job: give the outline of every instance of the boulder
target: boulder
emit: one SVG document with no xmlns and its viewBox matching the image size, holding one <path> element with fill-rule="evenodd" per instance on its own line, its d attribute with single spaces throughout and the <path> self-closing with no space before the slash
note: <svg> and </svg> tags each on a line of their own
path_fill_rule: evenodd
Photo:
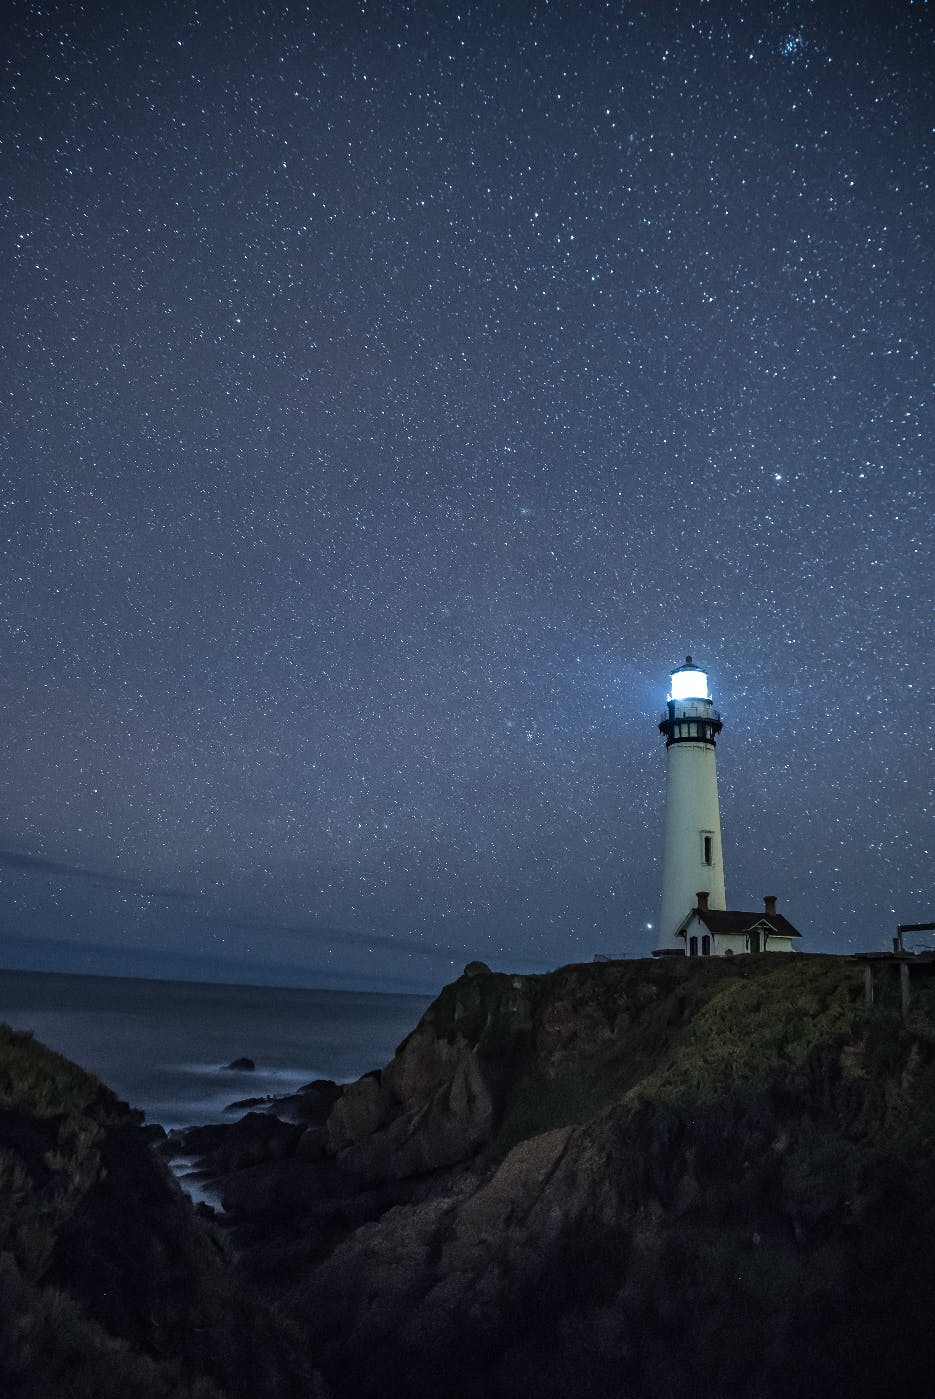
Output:
<svg viewBox="0 0 935 1399">
<path fill-rule="evenodd" d="M 333 1106 L 327 1122 L 329 1144 L 335 1151 L 374 1134 L 387 1125 L 398 1111 L 399 1102 L 395 1095 L 382 1084 L 380 1072 L 366 1075 L 356 1082 L 348 1085 Z"/>
<path fill-rule="evenodd" d="M 271 1113 L 249 1112 L 240 1121 L 230 1124 L 217 1124 L 193 1128 L 170 1134 L 171 1155 L 196 1157 L 198 1170 L 208 1178 L 224 1175 L 269 1161 L 279 1160 L 292 1153 L 303 1130 L 302 1125 L 282 1121 Z"/>
<path fill-rule="evenodd" d="M 272 1095 L 261 1095 L 263 1096 L 250 1097 L 234 1101 L 226 1105 L 223 1110 L 225 1113 L 244 1112 L 254 1108 L 259 1108 L 267 1104 L 272 1104 L 275 1100 Z"/>
<path fill-rule="evenodd" d="M 345 1091 L 344 1087 L 331 1080 L 315 1080 L 299 1089 L 294 1093 L 277 1101 L 280 1114 L 296 1121 L 323 1124 L 335 1104 Z"/>
<path fill-rule="evenodd" d="M 309 1160 L 323 1160 L 326 1154 L 327 1136 L 324 1126 L 312 1125 L 305 1128 L 298 1139 L 295 1153 L 299 1158 Z"/>
</svg>

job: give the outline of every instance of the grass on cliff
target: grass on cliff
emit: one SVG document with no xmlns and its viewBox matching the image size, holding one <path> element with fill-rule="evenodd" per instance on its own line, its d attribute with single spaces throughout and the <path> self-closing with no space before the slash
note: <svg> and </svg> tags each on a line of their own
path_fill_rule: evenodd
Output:
<svg viewBox="0 0 935 1399">
<path fill-rule="evenodd" d="M 912 1119 L 913 1130 L 924 1131 L 915 1108 L 900 1115 L 899 1075 L 891 1073 L 905 1056 L 908 1041 L 935 1046 L 935 978 L 916 977 L 911 1012 L 904 1025 L 899 1013 L 898 980 L 892 966 L 878 972 L 876 1005 L 865 1006 L 862 967 L 842 957 L 801 954 L 704 960 L 670 959 L 566 967 L 542 977 L 487 975 L 463 979 L 446 988 L 430 1012 L 438 1033 L 466 1038 L 504 1084 L 504 1114 L 489 1156 L 496 1159 L 524 1138 L 555 1127 L 583 1122 L 610 1104 L 651 1105 L 676 1111 L 705 1109 L 729 1101 L 735 1105 L 772 1092 L 805 1089 L 821 1058 L 840 1059 L 842 1075 L 873 1080 L 894 1123 Z"/>
<path fill-rule="evenodd" d="M 820 1044 L 843 1044 L 854 1035 L 864 1018 L 862 982 L 858 968 L 841 958 L 817 956 L 776 956 L 757 960 L 752 967 L 741 967 L 741 974 L 709 981 L 708 967 L 689 964 L 690 975 L 680 990 L 685 1003 L 681 1018 L 658 1046 L 655 1066 L 629 1091 L 632 1098 L 677 1104 L 690 1103 L 700 1106 L 731 1096 L 747 1094 L 796 1077 Z"/>
<path fill-rule="evenodd" d="M 76 1117 L 83 1115 L 100 1095 L 102 1087 L 98 1080 L 63 1057 L 36 1042 L 31 1032 L 15 1031 L 5 1024 L 0 1024 L 0 1107 L 28 1111 L 33 1117 L 46 1118 L 62 1115 Z"/>
<path fill-rule="evenodd" d="M 70 1296 L 53 1288 L 41 1290 L 29 1284 L 22 1276 L 10 1254 L 0 1254 L 0 1378 L 5 1399 L 137 1399 L 224 1399 L 215 1385 L 202 1376 L 189 1385 L 171 1362 L 158 1362 L 102 1330 Z"/>
<path fill-rule="evenodd" d="M 115 1107 L 117 1102 L 94 1077 L 34 1040 L 31 1033 L 17 1032 L 0 1023 L 0 1114 L 16 1148 L 0 1146 L 0 1250 L 10 1250 L 27 1278 L 40 1278 L 48 1265 L 59 1231 L 100 1171 L 100 1142 L 109 1099 Z"/>
</svg>

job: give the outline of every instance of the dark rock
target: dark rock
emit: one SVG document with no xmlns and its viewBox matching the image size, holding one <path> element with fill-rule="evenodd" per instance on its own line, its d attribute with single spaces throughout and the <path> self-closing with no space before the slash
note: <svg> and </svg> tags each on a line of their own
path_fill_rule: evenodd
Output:
<svg viewBox="0 0 935 1399">
<path fill-rule="evenodd" d="M 332 1101 L 342 1093 L 344 1087 L 332 1080 L 326 1079 L 317 1079 L 311 1081 L 298 1089 L 295 1096 L 318 1095 L 328 1098 Z"/>
<path fill-rule="evenodd" d="M 249 1112 L 236 1123 L 215 1124 L 187 1129 L 172 1134 L 173 1156 L 194 1156 L 197 1161 L 197 1169 L 209 1178 L 254 1166 L 267 1161 L 279 1160 L 293 1151 L 304 1129 L 302 1125 L 282 1121 L 271 1113 Z"/>
<path fill-rule="evenodd" d="M 275 1108 L 278 1116 L 298 1121 L 323 1123 L 337 1100 L 343 1094 L 343 1087 L 329 1080 L 316 1080 L 289 1095 L 277 1097 L 270 1095 L 242 1099 L 233 1102 L 224 1107 L 225 1112 L 243 1111 L 268 1105 Z"/>
<path fill-rule="evenodd" d="M 316 1080 L 302 1087 L 292 1094 L 272 1100 L 276 1105 L 278 1115 L 300 1122 L 323 1124 L 327 1118 L 334 1104 L 343 1094 L 344 1086 L 329 1080 Z"/>
<path fill-rule="evenodd" d="M 243 1111 L 273 1103 L 276 1101 L 272 1095 L 264 1095 L 259 1097 L 251 1097 L 234 1101 L 226 1105 L 222 1111 L 229 1112 Z"/>
<path fill-rule="evenodd" d="M 148 1123 L 150 1124 L 141 1125 L 140 1129 L 144 1139 L 149 1142 L 151 1146 L 158 1147 L 167 1140 L 167 1133 L 165 1129 L 161 1124 L 155 1123 Z"/>
<path fill-rule="evenodd" d="M 225 1071 L 255 1071 L 256 1065 L 253 1059 L 246 1057 L 242 1057 L 234 1060 L 225 1066 Z"/>
<path fill-rule="evenodd" d="M 327 1142 L 327 1135 L 323 1126 L 315 1125 L 310 1125 L 303 1130 L 296 1145 L 296 1155 L 302 1159 L 313 1160 L 323 1160 L 326 1154 Z"/>
<path fill-rule="evenodd" d="M 360 1140 L 369 1138 L 390 1122 L 399 1110 L 399 1100 L 391 1090 L 383 1086 L 379 1074 L 368 1074 L 356 1082 L 348 1085 L 329 1115 L 327 1125 L 329 1141 L 334 1151 Z"/>
<path fill-rule="evenodd" d="M 330 1080 L 316 1080 L 301 1088 L 294 1094 L 282 1101 L 290 1116 L 307 1123 L 318 1122 L 323 1123 L 344 1091 L 344 1087 Z"/>
<path fill-rule="evenodd" d="M 0 1215 L 0 1394 L 18 1399 L 41 1399 L 53 1395 L 131 1396 L 144 1399 L 294 1399 L 315 1393 L 314 1371 L 292 1332 L 236 1274 L 219 1233 L 196 1213 L 150 1145 L 151 1133 L 93 1078 L 37 1043 L 0 1025 L 0 1153 L 4 1182 Z"/>
<path fill-rule="evenodd" d="M 465 965 L 462 975 L 465 977 L 473 977 L 491 974 L 491 969 L 487 964 L 479 960 L 473 960 Z"/>
<path fill-rule="evenodd" d="M 347 1184 L 335 1171 L 325 1169 L 307 1160 L 293 1157 L 235 1169 L 228 1175 L 213 1182 L 225 1210 L 253 1215 L 286 1218 L 308 1208 L 311 1202 L 328 1198 L 343 1199 Z"/>
</svg>

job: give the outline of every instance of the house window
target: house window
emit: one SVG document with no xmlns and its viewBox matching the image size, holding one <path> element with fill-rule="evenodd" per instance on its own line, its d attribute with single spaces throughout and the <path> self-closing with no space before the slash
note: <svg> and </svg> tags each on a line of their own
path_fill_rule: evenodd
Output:
<svg viewBox="0 0 935 1399">
<path fill-rule="evenodd" d="M 701 944 L 701 956 L 709 956 L 711 952 L 711 942 L 709 934 L 702 935 Z"/>
<path fill-rule="evenodd" d="M 760 953 L 760 933 L 759 929 L 752 929 L 749 934 L 749 951 L 752 953 Z"/>
<path fill-rule="evenodd" d="M 707 866 L 713 865 L 713 834 L 709 833 L 702 833 L 702 845 L 703 863 Z"/>
<path fill-rule="evenodd" d="M 689 956 L 694 957 L 698 955 L 698 940 L 697 936 L 691 936 L 689 940 Z"/>
</svg>

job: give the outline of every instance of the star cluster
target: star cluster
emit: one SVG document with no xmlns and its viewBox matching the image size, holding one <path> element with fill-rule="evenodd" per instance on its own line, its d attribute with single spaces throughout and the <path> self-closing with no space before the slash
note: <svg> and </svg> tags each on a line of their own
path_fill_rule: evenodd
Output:
<svg viewBox="0 0 935 1399">
<path fill-rule="evenodd" d="M 772 891 L 813 950 L 881 947 L 899 922 L 933 918 L 933 602 L 931 20 L 920 3 L 843 7 L 828 0 L 511 3 L 111 4 L 19 1 L 6 22 L 2 303 L 10 361 L 2 428 L 3 665 L 0 674 L 5 763 L 0 831 L 7 964 L 430 989 L 473 955 L 518 970 L 651 949 L 660 870 L 664 760 L 656 725 L 670 670 L 689 649 L 707 667 L 726 726 L 718 749 L 729 905 L 754 909 Z"/>
</svg>

